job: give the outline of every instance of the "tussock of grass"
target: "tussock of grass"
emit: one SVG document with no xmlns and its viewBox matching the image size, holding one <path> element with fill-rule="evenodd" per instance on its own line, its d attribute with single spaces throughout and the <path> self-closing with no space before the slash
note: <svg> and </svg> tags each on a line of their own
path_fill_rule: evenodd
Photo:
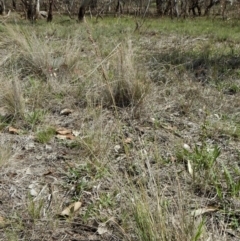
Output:
<svg viewBox="0 0 240 241">
<path fill-rule="evenodd" d="M 41 130 L 37 132 L 36 136 L 36 140 L 41 143 L 48 143 L 53 137 L 56 133 L 55 129 L 50 127 L 49 127 L 45 130 Z"/>
<path fill-rule="evenodd" d="M 116 56 L 109 64 L 109 78 L 105 88 L 106 88 L 105 92 L 101 93 L 107 98 L 103 101 L 111 105 L 115 105 L 118 107 L 125 107 L 140 108 L 143 101 L 148 92 L 149 88 L 149 84 L 147 80 L 142 80 L 141 74 L 136 72 L 136 68 L 134 65 L 135 60 L 134 47 L 130 39 L 126 44 L 124 42 L 117 51 Z"/>
<path fill-rule="evenodd" d="M 10 146 L 4 145 L 6 146 L 1 146 L 0 149 L 0 167 L 7 163 L 10 158 L 12 155 L 12 151 Z"/>
<path fill-rule="evenodd" d="M 6 111 L 7 115 L 12 119 L 21 119 L 24 117 L 25 107 L 25 103 L 23 95 L 23 90 L 22 92 L 21 86 L 19 82 L 19 79 L 15 78 L 15 79 L 7 81 L 2 79 L 2 81 L 0 84 L 1 88 L 0 93 L 1 107 L 3 107 Z"/>
</svg>

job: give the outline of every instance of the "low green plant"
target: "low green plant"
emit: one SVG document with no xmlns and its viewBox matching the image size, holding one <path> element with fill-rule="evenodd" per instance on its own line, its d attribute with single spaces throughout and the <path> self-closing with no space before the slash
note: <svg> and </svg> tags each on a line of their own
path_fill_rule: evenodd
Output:
<svg viewBox="0 0 240 241">
<path fill-rule="evenodd" d="M 115 201 L 114 198 L 111 193 L 104 193 L 100 194 L 98 202 L 99 203 L 99 207 L 100 211 L 102 209 L 111 208 L 115 205 Z"/>
<path fill-rule="evenodd" d="M 201 145 L 203 146 L 199 146 L 195 145 L 193 149 L 194 150 L 181 149 L 183 150 L 178 151 L 176 155 L 178 159 L 185 161 L 186 161 L 190 160 L 192 164 L 193 168 L 193 172 L 196 173 L 203 171 L 209 171 L 213 168 L 216 163 L 217 159 L 221 153 L 221 149 L 217 145 L 213 146 L 209 146 L 205 144 Z"/>
<path fill-rule="evenodd" d="M 192 177 L 194 189 L 199 190 L 204 193 L 208 191 L 209 193 L 214 189 L 221 199 L 223 192 L 221 182 L 221 169 L 218 165 L 217 160 L 220 155 L 221 151 L 217 145 L 213 146 L 210 146 L 205 143 L 200 147 L 196 145 L 192 150 L 188 150 L 184 149 L 177 153 L 177 158 L 182 160 L 185 162 L 187 170 Z"/>
<path fill-rule="evenodd" d="M 37 109 L 31 112 L 26 113 L 25 116 L 25 121 L 30 125 L 31 129 L 34 129 L 35 128 L 37 124 L 39 124 L 43 121 L 45 117 L 46 111 L 39 109 Z"/>
<path fill-rule="evenodd" d="M 83 222 L 86 223 L 87 223 L 89 219 L 95 216 L 98 216 L 95 214 L 98 214 L 98 210 L 96 210 L 95 205 L 92 203 L 90 203 L 87 207 L 85 211 L 82 215 Z"/>
<path fill-rule="evenodd" d="M 69 183 L 74 183 L 75 187 L 75 196 L 79 199 L 83 192 L 84 191 L 90 191 L 93 186 L 96 180 L 98 180 L 104 177 L 109 174 L 108 173 L 106 167 L 102 166 L 97 163 L 95 163 L 87 162 L 86 164 L 78 166 L 79 167 L 70 167 L 68 171 L 68 173 L 66 177 L 66 181 Z"/>
<path fill-rule="evenodd" d="M 30 217 L 31 217 L 33 221 L 35 221 L 41 217 L 43 209 L 44 201 L 42 200 L 36 200 L 38 201 L 33 200 L 33 199 L 30 195 L 29 199 L 28 208 L 28 213 Z"/>
<path fill-rule="evenodd" d="M 36 134 L 36 140 L 41 143 L 46 143 L 50 141 L 52 137 L 56 134 L 56 130 L 54 128 L 50 127 L 49 127 L 44 130 L 38 131 Z"/>
<path fill-rule="evenodd" d="M 238 166 L 232 168 L 231 172 L 229 169 L 226 165 L 223 164 L 223 175 L 225 182 L 227 186 L 226 192 L 231 196 L 234 197 L 239 197 L 240 195 L 240 178 L 239 180 L 240 170 Z"/>
</svg>

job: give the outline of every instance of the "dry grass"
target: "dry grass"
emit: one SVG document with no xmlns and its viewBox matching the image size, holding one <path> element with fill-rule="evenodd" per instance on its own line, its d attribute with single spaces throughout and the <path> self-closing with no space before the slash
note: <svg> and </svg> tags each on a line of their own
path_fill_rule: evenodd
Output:
<svg viewBox="0 0 240 241">
<path fill-rule="evenodd" d="M 70 239 L 163 241 L 172 240 L 207 241 L 216 240 L 239 240 L 239 179 L 239 84 L 238 57 L 239 39 L 228 36 L 229 22 L 221 23 L 222 33 L 217 26 L 215 33 L 199 35 L 203 27 L 212 28 L 212 24 L 205 20 L 199 21 L 199 28 L 189 22 L 161 21 L 162 26 L 169 26 L 169 30 L 160 29 L 154 20 L 149 20 L 149 27 L 142 26 L 142 33 L 133 33 L 134 23 L 130 18 L 104 20 L 98 23 L 87 22 L 65 26 L 57 23 L 46 25 L 40 22 L 33 26 L 25 24 L 7 24 L 1 27 L 0 51 L 5 57 L 0 60 L 0 100 L 1 142 L 0 155 L 1 175 L 0 182 L 2 186 L 1 197 L 0 225 L 3 229 L 0 240 L 33 240 Z M 82 202 L 81 208 L 67 217 L 60 216 L 61 211 L 76 201 Z M 55 131 L 61 126 L 69 131 L 65 139 Z M 7 129 L 12 126 L 22 130 L 18 135 L 10 134 Z M 67 116 L 60 113 L 65 107 L 72 110 Z M 189 28 L 173 33 L 180 26 Z M 1 216 L 6 221 L 1 225 Z"/>
<path fill-rule="evenodd" d="M 24 115 L 25 107 L 25 102 L 23 96 L 22 88 L 19 82 L 19 79 L 13 77 L 13 79 L 12 80 L 8 78 L 5 81 L 3 77 L 2 76 L 1 87 L 1 91 L 0 96 L 1 102 L 1 106 L 5 111 L 7 113 L 6 116 L 9 119 L 22 119 Z"/>
</svg>

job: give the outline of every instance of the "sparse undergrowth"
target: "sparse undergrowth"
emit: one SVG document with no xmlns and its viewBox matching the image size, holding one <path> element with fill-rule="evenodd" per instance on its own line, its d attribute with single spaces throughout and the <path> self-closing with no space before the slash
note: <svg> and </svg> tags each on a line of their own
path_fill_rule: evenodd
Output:
<svg viewBox="0 0 240 241">
<path fill-rule="evenodd" d="M 32 27 L 20 21 L 16 24 L 10 21 L 1 27 L 0 54 L 5 57 L 0 60 L 0 165 L 1 169 L 0 228 L 0 240 L 72 240 L 133 240 L 150 241 L 187 240 L 191 241 L 206 240 L 239 240 L 240 171 L 239 166 L 239 96 L 239 50 L 240 36 L 231 32 L 229 26 L 239 29 L 234 21 L 220 22 L 216 20 L 212 22 L 206 19 L 190 21 L 148 20 L 139 33 L 134 32 L 134 21 L 129 16 L 120 18 L 109 18 L 96 22 L 90 19 L 80 25 L 74 22 L 68 25 L 58 22 L 46 25 L 40 21 Z"/>
</svg>

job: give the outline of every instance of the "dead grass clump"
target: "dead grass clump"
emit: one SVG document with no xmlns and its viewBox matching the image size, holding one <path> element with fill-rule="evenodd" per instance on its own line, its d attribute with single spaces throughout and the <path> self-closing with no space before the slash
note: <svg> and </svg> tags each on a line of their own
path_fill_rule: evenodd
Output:
<svg viewBox="0 0 240 241">
<path fill-rule="evenodd" d="M 6 163 L 10 158 L 12 154 L 12 151 L 10 146 L 6 145 L 5 146 L 1 146 L 0 149 L 0 167 Z"/>
<path fill-rule="evenodd" d="M 29 75 L 37 75 L 46 77 L 49 75 L 50 63 L 50 59 L 51 49 L 50 49 L 46 39 L 38 36 L 35 29 L 22 27 L 18 25 L 14 26 L 7 25 L 4 30 L 5 30 L 4 37 L 1 38 L 1 48 L 6 48 L 10 54 L 8 60 L 4 61 L 10 66 L 14 66 L 14 68 L 19 69 L 23 78 Z"/>
<path fill-rule="evenodd" d="M 142 81 L 136 80 L 135 79 L 131 81 L 124 79 L 120 79 L 113 88 L 113 93 L 114 103 L 115 103 L 117 107 L 136 107 L 141 105 L 144 98 L 147 92 L 148 87 Z"/>
<path fill-rule="evenodd" d="M 25 105 L 24 99 L 23 97 L 23 93 L 18 79 L 17 78 L 11 81 L 5 81 L 1 82 L 0 95 L 1 103 L 1 107 L 2 107 L 6 110 L 7 116 L 11 117 L 13 119 L 21 119 L 24 117 Z"/>
<path fill-rule="evenodd" d="M 145 80 L 144 80 L 140 73 L 136 72 L 138 71 L 134 62 L 135 57 L 134 50 L 131 39 L 126 44 L 122 44 L 117 50 L 116 54 L 109 60 L 108 65 L 107 74 L 107 78 L 104 83 L 101 94 L 103 97 L 103 104 L 107 106 L 113 105 L 121 108 L 125 107 L 140 108 L 148 92 L 150 84 Z"/>
<path fill-rule="evenodd" d="M 13 26 L 11 25 L 7 25 L 4 29 L 4 37 L 0 37 L 0 49 L 7 50 L 8 53 L 1 63 L 3 68 L 3 64 L 11 69 L 11 68 L 18 69 L 22 78 L 30 76 L 38 77 L 43 80 L 48 80 L 57 79 L 59 83 L 69 81 L 77 70 L 74 70 L 74 65 L 79 66 L 79 53 L 81 53 L 79 39 L 77 34 L 64 40 L 64 43 L 58 39 L 54 30 L 48 30 L 53 32 L 51 37 L 47 36 L 49 35 L 46 30 L 42 31 L 41 29 L 17 25 Z"/>
<path fill-rule="evenodd" d="M 148 84 L 139 79 L 142 77 L 137 72 L 136 66 L 134 62 L 135 60 L 134 53 L 134 49 L 132 45 L 132 41 L 129 40 L 126 47 L 124 46 L 121 47 L 118 54 L 118 62 L 114 65 L 117 66 L 116 72 L 117 82 L 113 90 L 113 94 L 114 100 L 117 106 L 121 107 L 130 106 L 136 106 L 140 104 L 144 98 L 147 92 L 148 88 Z"/>
</svg>

